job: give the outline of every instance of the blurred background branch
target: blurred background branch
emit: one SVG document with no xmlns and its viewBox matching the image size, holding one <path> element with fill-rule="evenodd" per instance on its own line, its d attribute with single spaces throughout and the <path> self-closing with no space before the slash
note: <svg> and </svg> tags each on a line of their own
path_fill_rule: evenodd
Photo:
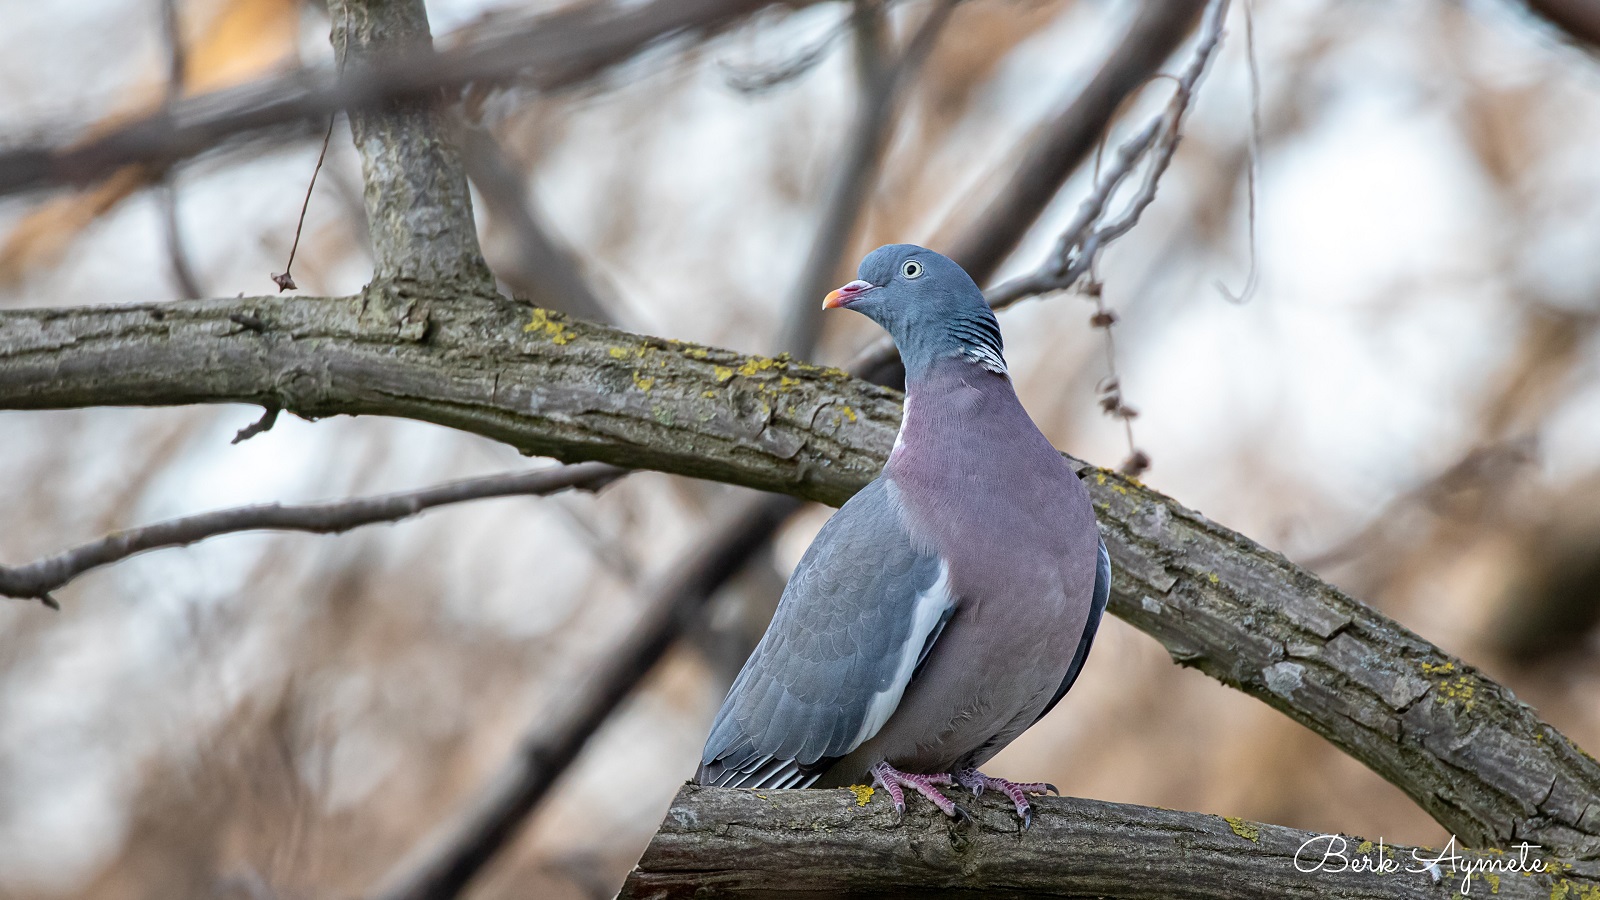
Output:
<svg viewBox="0 0 1600 900">
<path fill-rule="evenodd" d="M 118 532 L 27 565 L 0 566 L 0 595 L 18 598 L 36 598 L 52 604 L 51 594 L 86 572 L 150 550 L 184 546 L 224 534 L 263 529 L 331 534 L 375 523 L 400 521 L 435 507 L 481 499 L 521 495 L 542 495 L 575 488 L 596 490 L 623 474 L 623 470 L 600 463 L 585 463 L 562 467 L 464 480 L 404 493 L 307 505 L 268 504 L 221 510 Z"/>
</svg>

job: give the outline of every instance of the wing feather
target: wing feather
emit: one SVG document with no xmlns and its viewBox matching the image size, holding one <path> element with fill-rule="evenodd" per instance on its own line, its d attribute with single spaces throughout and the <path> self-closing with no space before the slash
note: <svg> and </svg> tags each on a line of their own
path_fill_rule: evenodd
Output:
<svg viewBox="0 0 1600 900">
<path fill-rule="evenodd" d="M 768 788 L 812 783 L 831 760 L 844 756 L 878 732 L 897 706 L 906 686 L 924 661 L 955 606 L 942 560 L 913 548 L 880 478 L 857 494 L 829 520 L 797 566 L 764 637 L 736 678 L 708 736 L 697 781 L 719 785 Z"/>
</svg>

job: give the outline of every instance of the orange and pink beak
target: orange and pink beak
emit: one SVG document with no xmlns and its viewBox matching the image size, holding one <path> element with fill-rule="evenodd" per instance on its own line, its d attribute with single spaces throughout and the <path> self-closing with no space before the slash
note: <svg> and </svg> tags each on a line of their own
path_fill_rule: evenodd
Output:
<svg viewBox="0 0 1600 900">
<path fill-rule="evenodd" d="M 827 294 L 823 304 L 823 309 L 831 309 L 843 307 L 856 298 L 869 291 L 874 290 L 877 286 L 869 282 L 857 279 Z"/>
</svg>

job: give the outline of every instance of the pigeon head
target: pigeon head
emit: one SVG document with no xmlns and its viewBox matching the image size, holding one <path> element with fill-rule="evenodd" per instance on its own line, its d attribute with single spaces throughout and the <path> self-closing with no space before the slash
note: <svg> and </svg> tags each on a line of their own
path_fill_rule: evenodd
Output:
<svg viewBox="0 0 1600 900">
<path fill-rule="evenodd" d="M 863 314 L 883 327 L 893 338 L 906 365 L 908 378 L 919 378 L 943 360 L 960 360 L 1002 375 L 1006 373 L 999 328 L 992 311 L 974 281 L 958 264 L 938 253 L 916 245 L 898 244 L 881 247 L 867 255 L 858 268 L 858 278 L 827 295 L 823 308 L 846 308 Z"/>
</svg>

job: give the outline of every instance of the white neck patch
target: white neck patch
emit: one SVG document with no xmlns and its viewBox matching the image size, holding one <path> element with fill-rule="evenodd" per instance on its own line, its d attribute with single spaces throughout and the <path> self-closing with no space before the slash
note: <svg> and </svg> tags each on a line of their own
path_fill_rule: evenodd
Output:
<svg viewBox="0 0 1600 900">
<path fill-rule="evenodd" d="M 1002 356 L 992 348 L 985 345 L 971 344 L 962 348 L 962 354 L 966 359 L 995 374 L 1008 375 L 1008 371 Z"/>
</svg>

